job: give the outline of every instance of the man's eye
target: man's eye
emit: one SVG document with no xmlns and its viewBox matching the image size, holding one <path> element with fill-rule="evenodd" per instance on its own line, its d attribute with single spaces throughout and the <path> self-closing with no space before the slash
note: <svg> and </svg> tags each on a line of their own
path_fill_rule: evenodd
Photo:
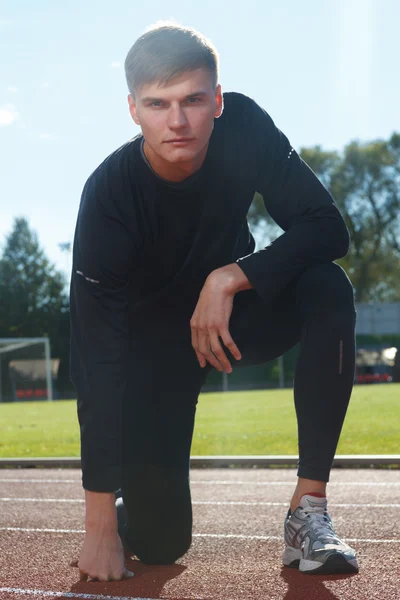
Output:
<svg viewBox="0 0 400 600">
<path fill-rule="evenodd" d="M 150 106 L 154 107 L 158 107 L 162 106 L 162 102 L 160 101 L 154 101 L 150 103 Z"/>
<path fill-rule="evenodd" d="M 200 102 L 200 98 L 196 97 L 192 97 L 194 98 L 188 98 L 187 101 L 189 104 L 193 104 L 199 102 Z"/>
</svg>

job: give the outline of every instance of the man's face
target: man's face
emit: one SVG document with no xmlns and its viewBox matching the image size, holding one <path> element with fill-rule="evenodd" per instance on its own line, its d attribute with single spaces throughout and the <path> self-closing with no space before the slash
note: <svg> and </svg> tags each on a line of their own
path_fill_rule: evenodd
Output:
<svg viewBox="0 0 400 600">
<path fill-rule="evenodd" d="M 151 154 L 159 161 L 166 162 L 172 165 L 180 165 L 193 163 L 206 150 L 213 128 L 214 118 L 219 117 L 222 111 L 222 95 L 220 86 L 214 87 L 211 73 L 206 68 L 200 68 L 196 70 L 185 72 L 161 87 L 157 82 L 144 84 L 136 93 L 135 99 L 129 96 L 129 105 L 132 118 L 141 128 L 146 142 L 150 148 Z"/>
</svg>

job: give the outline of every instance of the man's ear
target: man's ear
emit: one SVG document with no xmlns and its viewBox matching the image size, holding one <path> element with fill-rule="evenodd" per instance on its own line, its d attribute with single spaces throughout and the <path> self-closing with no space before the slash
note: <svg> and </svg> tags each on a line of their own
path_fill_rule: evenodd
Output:
<svg viewBox="0 0 400 600">
<path fill-rule="evenodd" d="M 140 125 L 136 110 L 136 104 L 134 99 L 130 93 L 128 96 L 129 111 L 134 122 L 138 125 Z"/>
<path fill-rule="evenodd" d="M 220 84 L 218 84 L 216 88 L 215 96 L 216 100 L 216 105 L 217 103 L 216 110 L 214 115 L 214 119 L 220 117 L 223 111 L 223 98 L 222 89 Z"/>
</svg>

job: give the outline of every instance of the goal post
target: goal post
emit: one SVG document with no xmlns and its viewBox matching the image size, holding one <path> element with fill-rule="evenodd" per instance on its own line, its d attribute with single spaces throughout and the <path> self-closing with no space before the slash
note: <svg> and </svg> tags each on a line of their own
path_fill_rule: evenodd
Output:
<svg viewBox="0 0 400 600">
<path fill-rule="evenodd" d="M 47 400 L 52 402 L 53 398 L 52 367 L 50 345 L 50 341 L 48 337 L 44 337 L 42 338 L 0 338 L 0 402 L 2 402 L 2 372 L 1 365 L 3 357 L 8 353 L 31 346 L 39 344 L 43 344 L 44 348 L 44 354 L 46 378 Z"/>
</svg>

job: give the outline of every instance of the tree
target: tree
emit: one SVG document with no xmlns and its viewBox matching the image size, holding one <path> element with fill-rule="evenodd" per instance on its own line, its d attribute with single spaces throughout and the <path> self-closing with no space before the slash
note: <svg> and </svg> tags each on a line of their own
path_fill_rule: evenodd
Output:
<svg viewBox="0 0 400 600">
<path fill-rule="evenodd" d="M 343 155 L 333 152 L 323 152 L 320 147 L 301 151 L 302 156 L 332 193 L 350 231 L 351 243 L 349 254 L 338 262 L 347 270 L 356 290 L 356 298 L 358 302 L 400 301 L 400 279 L 398 275 L 400 268 L 400 134 L 394 133 L 387 142 L 380 140 L 364 143 L 353 141 L 345 147 Z"/>
<path fill-rule="evenodd" d="M 28 222 L 25 218 L 16 218 L 11 232 L 7 237 L 2 257 L 0 261 L 0 337 L 50 337 L 52 355 L 65 360 L 68 355 L 69 347 L 69 327 L 68 298 L 65 292 L 65 280 L 63 276 L 50 262 L 40 247 L 36 233 L 30 229 Z"/>
<path fill-rule="evenodd" d="M 357 302 L 367 302 L 396 301 L 400 300 L 400 199 L 400 134 L 395 133 L 386 141 L 379 140 L 365 143 L 354 141 L 347 145 L 342 153 L 335 151 L 323 151 L 320 146 L 300 149 L 300 154 L 332 194 L 341 212 L 350 231 L 351 244 L 348 256 L 337 261 L 347 270 L 355 288 Z M 277 230 L 266 217 L 260 206 L 263 199 L 255 197 L 249 218 L 253 226 L 262 227 L 269 241 L 277 235 Z"/>
</svg>

